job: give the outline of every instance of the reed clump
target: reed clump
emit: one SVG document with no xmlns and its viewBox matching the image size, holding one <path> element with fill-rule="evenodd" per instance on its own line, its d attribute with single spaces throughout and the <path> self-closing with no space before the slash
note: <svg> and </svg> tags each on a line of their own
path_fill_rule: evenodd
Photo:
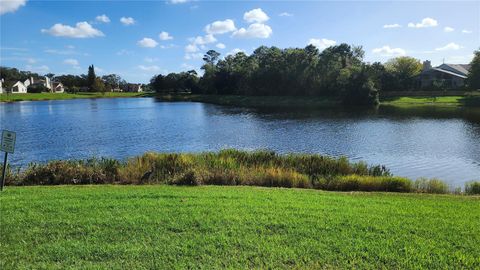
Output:
<svg viewBox="0 0 480 270">
<path fill-rule="evenodd" d="M 351 162 L 344 157 L 336 158 L 314 154 L 291 154 L 283 155 L 264 150 L 251 152 L 228 149 L 217 152 L 189 153 L 155 153 L 151 152 L 122 161 L 106 158 L 95 158 L 84 160 L 53 161 L 43 164 L 31 163 L 23 170 L 8 168 L 7 184 L 14 185 L 52 185 L 75 184 L 161 184 L 184 185 L 243 185 L 273 187 L 304 188 L 311 188 L 336 191 L 371 191 L 396 192 L 449 193 L 448 185 L 437 179 L 420 179 L 414 182 L 406 178 L 392 176 L 388 169 L 381 165 L 371 166 L 363 162 Z M 471 182 L 465 190 L 469 194 L 479 194 L 480 182 Z"/>
</svg>

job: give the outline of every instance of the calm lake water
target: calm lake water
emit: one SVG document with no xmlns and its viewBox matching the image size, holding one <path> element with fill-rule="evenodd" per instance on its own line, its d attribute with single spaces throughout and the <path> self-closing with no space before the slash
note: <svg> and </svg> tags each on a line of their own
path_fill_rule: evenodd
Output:
<svg viewBox="0 0 480 270">
<path fill-rule="evenodd" d="M 413 178 L 424 177 L 436 177 L 446 180 L 453 186 L 463 186 L 464 182 L 480 178 L 480 109 L 423 109 L 419 110 L 384 108 L 365 111 L 332 109 L 315 111 L 270 110 L 266 111 L 252 109 L 236 108 L 189 102 L 158 102 L 152 98 L 124 98 L 118 99 L 93 99 L 6 103 L 0 104 L 0 128 L 17 131 L 16 153 L 10 156 L 11 163 L 21 167 L 31 162 L 43 162 L 54 159 L 81 159 L 94 156 L 112 157 L 122 159 L 149 151 L 170 152 L 193 152 L 235 148 L 250 150 L 257 149 L 271 149 L 282 153 L 293 152 L 319 153 L 334 156 L 346 156 L 353 160 L 363 160 L 369 163 L 386 165 L 394 174 Z"/>
</svg>

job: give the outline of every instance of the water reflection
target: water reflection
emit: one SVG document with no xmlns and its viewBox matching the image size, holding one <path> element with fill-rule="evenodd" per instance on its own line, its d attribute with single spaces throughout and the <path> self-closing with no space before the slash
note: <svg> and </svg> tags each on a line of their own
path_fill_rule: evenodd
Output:
<svg viewBox="0 0 480 270">
<path fill-rule="evenodd" d="M 121 159 L 148 151 L 191 152 L 218 150 L 223 148 L 258 149 L 270 149 L 280 152 L 305 152 L 326 154 L 336 156 L 344 155 L 355 160 L 364 160 L 370 163 L 387 165 L 395 174 L 416 178 L 421 176 L 442 178 L 454 185 L 459 185 L 468 180 L 480 179 L 480 111 L 476 109 L 442 108 L 411 108 L 407 109 L 388 107 L 367 110 L 353 109 L 296 110 L 274 109 L 267 110 L 229 107 L 190 102 L 166 103 L 147 98 L 128 99 L 65 100 L 41 102 L 23 102 L 8 104 L 0 104 L 1 127 L 17 131 L 17 151 L 12 157 L 12 162 L 17 165 L 24 165 L 32 161 L 45 161 L 53 159 L 84 158 L 92 156 L 107 156 Z"/>
</svg>

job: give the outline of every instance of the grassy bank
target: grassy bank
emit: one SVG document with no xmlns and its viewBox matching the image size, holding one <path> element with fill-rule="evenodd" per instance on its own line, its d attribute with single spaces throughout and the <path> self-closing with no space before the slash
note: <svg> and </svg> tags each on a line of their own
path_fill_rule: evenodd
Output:
<svg viewBox="0 0 480 270">
<path fill-rule="evenodd" d="M 52 161 L 45 164 L 31 164 L 23 171 L 8 169 L 7 174 L 7 185 L 54 185 L 77 184 L 161 184 L 184 185 L 237 185 L 304 188 L 343 191 L 378 191 L 401 192 L 446 193 L 453 191 L 443 182 L 436 179 L 422 179 L 415 181 L 406 178 L 392 176 L 386 167 L 378 165 L 372 166 L 362 162 L 353 163 L 344 158 L 334 158 L 325 156 L 309 154 L 296 154 L 280 155 L 270 151 L 261 151 L 249 152 L 230 149 L 217 152 L 191 153 L 149 153 L 123 161 L 103 158 L 99 159 L 60 161 Z M 480 194 L 480 183 L 473 182 L 464 189 L 467 194 Z"/>
<path fill-rule="evenodd" d="M 0 269 L 170 269 L 205 268 L 209 269 L 232 268 L 236 269 L 259 268 L 336 269 L 341 268 L 378 269 L 475 269 L 480 267 L 480 201 L 478 197 L 443 195 L 383 193 L 343 193 L 308 190 L 243 187 L 106 186 L 9 187 L 0 195 L 1 229 Z"/>
<path fill-rule="evenodd" d="M 0 102 L 31 101 L 72 99 L 99 98 L 136 97 L 155 97 L 159 100 L 166 101 L 186 101 L 201 102 L 221 105 L 232 106 L 262 108 L 326 108 L 343 106 L 340 100 L 329 97 L 304 97 L 282 96 L 246 96 L 224 95 L 198 95 L 194 94 L 156 95 L 152 93 L 128 93 L 116 92 L 98 93 L 83 92 L 79 93 L 38 93 L 16 94 L 0 94 Z M 480 106 L 480 96 L 447 96 L 435 97 L 431 96 L 419 97 L 403 97 L 390 97 L 381 99 L 381 105 L 405 107 L 412 106 L 436 106 L 443 107 Z"/>
<path fill-rule="evenodd" d="M 381 103 L 382 105 L 403 106 L 480 106 L 480 96 L 447 96 L 437 97 L 427 96 L 425 97 L 401 97 L 387 98 L 383 99 Z"/>
<path fill-rule="evenodd" d="M 178 94 L 176 95 L 156 95 L 158 99 L 164 101 L 189 101 L 209 103 L 221 105 L 246 107 L 269 108 L 277 108 L 281 107 L 290 108 L 315 108 L 336 107 L 343 106 L 340 100 L 334 98 L 324 97 L 304 97 L 282 96 L 238 96 L 230 95 L 226 96 L 218 95 L 202 95 Z M 449 96 L 435 97 L 431 96 L 419 97 L 390 97 L 381 99 L 381 105 L 405 107 L 410 106 L 431 106 L 446 107 L 476 106 L 480 106 L 480 96 Z"/>
<path fill-rule="evenodd" d="M 0 94 L 0 102 L 30 101 L 49 100 L 77 99 L 94 98 L 107 98 L 130 97 L 134 97 L 151 96 L 146 93 L 107 92 L 106 93 L 94 92 L 81 92 L 79 93 L 37 93 L 15 94 Z"/>
</svg>

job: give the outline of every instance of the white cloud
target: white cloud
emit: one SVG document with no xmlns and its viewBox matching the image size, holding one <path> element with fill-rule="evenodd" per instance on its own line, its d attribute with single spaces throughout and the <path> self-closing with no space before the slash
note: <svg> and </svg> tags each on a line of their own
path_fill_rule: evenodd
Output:
<svg viewBox="0 0 480 270">
<path fill-rule="evenodd" d="M 14 12 L 22 6 L 24 6 L 25 5 L 27 1 L 25 0 L 4 0 L 0 1 L 0 15 L 11 12 Z"/>
<path fill-rule="evenodd" d="M 58 23 L 54 25 L 49 29 L 42 29 L 41 32 L 49 34 L 53 36 L 63 37 L 78 38 L 91 38 L 105 35 L 99 30 L 94 28 L 87 22 L 78 22 L 74 27 L 67 25 L 65 25 Z"/>
<path fill-rule="evenodd" d="M 308 43 L 309 45 L 313 45 L 317 47 L 319 50 L 323 50 L 327 48 L 328 47 L 336 45 L 336 41 L 327 39 L 324 38 L 320 39 L 311 38 Z"/>
<path fill-rule="evenodd" d="M 49 71 L 49 67 L 45 65 L 37 66 L 27 65 L 26 64 L 25 69 L 30 71 L 33 72 L 43 74 L 47 73 Z"/>
<path fill-rule="evenodd" d="M 27 63 L 32 64 L 33 64 L 37 62 L 36 59 L 32 58 L 28 58 L 26 59 Z"/>
<path fill-rule="evenodd" d="M 199 50 L 198 46 L 197 46 L 194 44 L 188 44 L 185 48 L 185 52 L 190 53 L 197 52 Z"/>
<path fill-rule="evenodd" d="M 270 26 L 260 23 L 252 23 L 247 29 L 243 28 L 240 28 L 237 32 L 236 30 L 233 34 L 234 37 L 245 38 L 268 38 L 272 34 L 272 30 Z"/>
<path fill-rule="evenodd" d="M 371 51 L 375 54 L 378 54 L 382 56 L 389 57 L 403 56 L 406 55 L 406 51 L 404 49 L 398 48 L 392 48 L 389 46 L 384 46 L 380 48 L 375 48 Z"/>
<path fill-rule="evenodd" d="M 226 48 L 225 44 L 221 43 L 217 43 L 219 44 L 216 44 L 216 47 L 220 49 L 225 49 Z"/>
<path fill-rule="evenodd" d="M 185 54 L 184 58 L 187 60 L 197 59 L 201 59 L 203 58 L 203 54 L 201 53 L 188 53 L 186 54 Z"/>
<path fill-rule="evenodd" d="M 466 29 L 462 30 L 462 33 L 467 34 L 469 34 L 473 32 L 471 30 L 467 30 Z"/>
<path fill-rule="evenodd" d="M 144 57 L 145 62 L 152 63 L 158 61 L 158 58 L 154 58 L 146 57 L 145 59 Z"/>
<path fill-rule="evenodd" d="M 442 47 L 437 48 L 434 50 L 438 51 L 453 50 L 458 50 L 462 48 L 463 48 L 463 47 L 455 43 L 452 42 Z"/>
<path fill-rule="evenodd" d="M 244 13 L 244 17 L 243 15 L 244 20 L 250 23 L 262 23 L 268 21 L 269 19 L 268 15 L 260 8 L 257 8 Z"/>
<path fill-rule="evenodd" d="M 173 44 L 170 44 L 166 45 L 160 45 L 160 48 L 163 49 L 167 49 L 176 47 L 177 46 Z"/>
<path fill-rule="evenodd" d="M 191 1 L 189 0 L 169 0 L 168 3 L 173 4 L 180 4 L 185 3 Z"/>
<path fill-rule="evenodd" d="M 428 17 L 423 19 L 422 20 L 420 23 L 412 23 L 412 22 L 408 24 L 408 27 L 415 28 L 419 28 L 434 27 L 438 25 L 438 24 L 437 20 Z"/>
<path fill-rule="evenodd" d="M 444 26 L 444 32 L 453 32 L 454 30 L 454 28 L 446 26 L 445 28 Z"/>
<path fill-rule="evenodd" d="M 130 25 L 132 25 L 136 23 L 136 21 L 131 17 L 121 17 L 120 20 L 121 23 L 127 26 Z"/>
<path fill-rule="evenodd" d="M 139 69 L 144 71 L 153 72 L 161 70 L 159 69 L 161 68 L 155 65 L 148 66 L 140 65 L 136 67 Z"/>
<path fill-rule="evenodd" d="M 72 49 L 64 50 L 49 49 L 45 49 L 47 50 L 45 50 L 43 51 L 50 54 L 67 55 L 68 55 L 79 54 Z"/>
<path fill-rule="evenodd" d="M 281 13 L 277 16 L 286 17 L 291 17 L 294 15 L 292 14 L 287 12 L 283 12 Z"/>
<path fill-rule="evenodd" d="M 246 53 L 246 51 L 242 49 L 238 48 L 234 48 L 234 49 L 227 53 L 226 55 L 236 55 L 236 54 L 241 52 Z"/>
<path fill-rule="evenodd" d="M 65 59 L 64 62 L 64 64 L 75 66 L 78 66 L 79 64 L 78 60 L 74 59 Z"/>
<path fill-rule="evenodd" d="M 143 39 L 138 41 L 137 44 L 142 47 L 149 48 L 153 48 L 157 46 L 158 44 L 159 43 L 150 38 L 143 38 Z"/>
<path fill-rule="evenodd" d="M 168 40 L 170 40 L 174 38 L 171 36 L 170 35 L 168 32 L 162 31 L 159 35 L 159 39 L 163 41 Z"/>
<path fill-rule="evenodd" d="M 195 45 L 203 45 L 213 43 L 217 41 L 217 40 L 212 34 L 208 34 L 204 36 L 198 36 L 194 38 L 191 38 L 190 41 Z"/>
<path fill-rule="evenodd" d="M 134 52 L 124 49 L 121 50 L 116 53 L 116 54 L 121 56 L 124 55 L 130 55 Z"/>
<path fill-rule="evenodd" d="M 110 21 L 109 17 L 107 15 L 103 14 L 102 15 L 96 16 L 95 20 L 98 22 L 107 23 L 111 22 Z"/>
<path fill-rule="evenodd" d="M 183 69 L 189 70 L 193 70 L 194 68 L 195 67 L 191 65 L 186 63 L 182 63 L 181 66 Z"/>
<path fill-rule="evenodd" d="M 384 28 L 388 28 L 386 29 L 391 28 L 400 28 L 401 26 L 400 24 L 396 23 L 394 24 L 387 24 L 382 27 Z"/>
<path fill-rule="evenodd" d="M 234 31 L 236 30 L 236 28 L 234 24 L 234 21 L 230 19 L 227 19 L 223 21 L 214 21 L 213 23 L 209 24 L 205 27 L 205 31 L 209 34 L 222 34 Z"/>
</svg>

